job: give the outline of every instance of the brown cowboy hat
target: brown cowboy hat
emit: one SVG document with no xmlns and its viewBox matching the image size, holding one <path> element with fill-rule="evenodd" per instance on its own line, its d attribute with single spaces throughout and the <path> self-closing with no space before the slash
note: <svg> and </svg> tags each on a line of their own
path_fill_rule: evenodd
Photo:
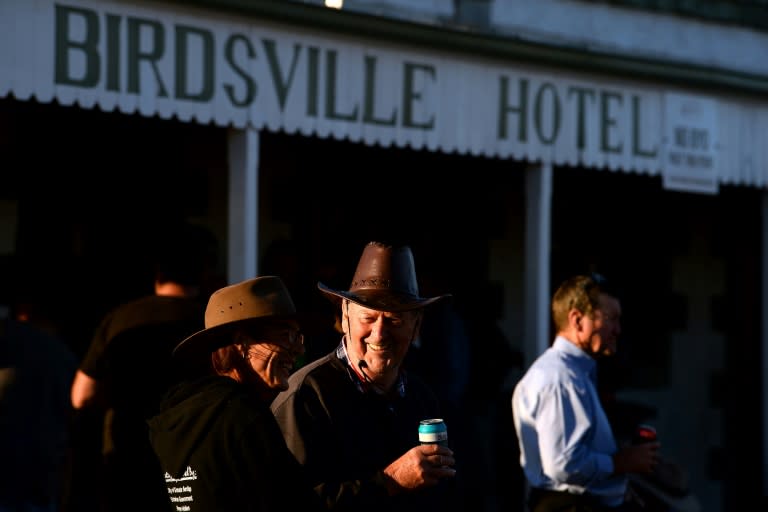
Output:
<svg viewBox="0 0 768 512">
<path fill-rule="evenodd" d="M 262 276 L 224 287 L 214 292 L 209 299 L 205 312 L 204 329 L 191 335 L 178 344 L 173 351 L 174 358 L 190 359 L 208 355 L 213 351 L 232 342 L 229 334 L 241 325 L 281 321 L 297 321 L 297 316 L 295 306 L 289 293 L 281 279 L 275 276 Z"/>
<path fill-rule="evenodd" d="M 414 259 L 409 246 L 394 247 L 377 242 L 369 242 L 365 247 L 360 258 L 349 289 L 345 291 L 335 290 L 319 282 L 318 287 L 329 299 L 335 302 L 345 299 L 364 307 L 379 311 L 397 312 L 418 309 L 450 296 L 446 294 L 428 298 L 420 297 L 417 282 Z"/>
</svg>

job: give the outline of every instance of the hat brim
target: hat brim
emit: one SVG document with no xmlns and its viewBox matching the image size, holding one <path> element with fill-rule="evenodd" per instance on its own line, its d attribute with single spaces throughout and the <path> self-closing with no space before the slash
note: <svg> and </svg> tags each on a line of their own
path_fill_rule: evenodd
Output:
<svg viewBox="0 0 768 512">
<path fill-rule="evenodd" d="M 348 300 L 363 307 L 379 311 L 397 312 L 408 311 L 423 308 L 451 296 L 450 294 L 445 294 L 434 297 L 424 298 L 384 291 L 379 289 L 367 291 L 361 290 L 355 293 L 333 289 L 320 282 L 317 284 L 319 290 L 334 303 L 339 303 L 343 300 Z"/>
<path fill-rule="evenodd" d="M 189 336 L 180 342 L 174 349 L 172 354 L 174 358 L 181 361 L 198 362 L 209 356 L 215 350 L 233 343 L 232 333 L 239 328 L 246 326 L 254 326 L 269 323 L 294 322 L 298 323 L 297 315 L 285 315 L 283 316 L 273 316 L 258 318 L 249 318 L 230 322 L 201 330 Z"/>
<path fill-rule="evenodd" d="M 630 482 L 640 489 L 652 495 L 659 500 L 668 505 L 674 510 L 682 512 L 701 512 L 701 504 L 693 494 L 689 492 L 679 495 L 672 494 L 664 490 L 647 479 L 639 475 L 629 475 Z"/>
</svg>

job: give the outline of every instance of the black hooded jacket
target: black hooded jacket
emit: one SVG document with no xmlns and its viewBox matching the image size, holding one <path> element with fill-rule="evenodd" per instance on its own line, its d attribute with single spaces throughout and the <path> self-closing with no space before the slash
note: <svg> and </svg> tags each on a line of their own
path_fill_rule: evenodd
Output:
<svg viewBox="0 0 768 512">
<path fill-rule="evenodd" d="M 251 511 L 268 512 L 296 510 L 307 511 L 320 510 L 317 498 L 305 480 L 300 466 L 287 448 L 278 426 L 268 406 L 248 394 L 242 385 L 227 377 L 211 376 L 177 385 L 163 401 L 160 413 L 148 421 L 151 443 L 164 471 L 172 510 L 177 512 L 230 511 Z"/>
</svg>

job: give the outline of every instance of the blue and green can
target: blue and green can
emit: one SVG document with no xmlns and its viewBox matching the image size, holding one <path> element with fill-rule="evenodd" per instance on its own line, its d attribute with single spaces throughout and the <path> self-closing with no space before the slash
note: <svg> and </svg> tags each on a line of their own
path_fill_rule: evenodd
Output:
<svg viewBox="0 0 768 512">
<path fill-rule="evenodd" d="M 443 446 L 447 446 L 448 435 L 447 432 L 447 427 L 443 419 L 437 418 L 421 420 L 418 428 L 419 440 L 421 444 L 438 444 Z"/>
</svg>

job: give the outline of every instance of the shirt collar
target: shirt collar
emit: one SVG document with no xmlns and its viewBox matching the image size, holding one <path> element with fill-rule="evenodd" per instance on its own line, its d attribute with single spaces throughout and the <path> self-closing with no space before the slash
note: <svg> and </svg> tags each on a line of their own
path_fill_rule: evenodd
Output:
<svg viewBox="0 0 768 512">
<path fill-rule="evenodd" d="M 593 381 L 596 381 L 596 374 L 597 362 L 592 356 L 564 337 L 560 336 L 557 336 L 553 344 L 553 349 L 566 354 L 571 357 L 574 364 L 580 369 L 587 373 Z"/>
</svg>

